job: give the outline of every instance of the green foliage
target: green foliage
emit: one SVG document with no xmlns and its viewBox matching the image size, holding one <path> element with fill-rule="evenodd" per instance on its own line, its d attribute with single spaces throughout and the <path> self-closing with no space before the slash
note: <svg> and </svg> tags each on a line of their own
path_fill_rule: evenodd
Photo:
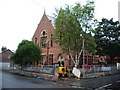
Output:
<svg viewBox="0 0 120 90">
<path fill-rule="evenodd" d="M 80 34 L 82 29 L 81 28 L 79 22 L 78 22 L 76 17 L 71 11 L 68 6 L 65 11 L 64 9 L 63 11 L 62 7 L 59 12 L 59 14 L 57 18 L 55 23 L 56 29 L 56 31 L 54 37 L 57 38 L 56 42 L 58 42 L 61 46 L 62 48 L 65 52 L 70 50 L 67 49 L 75 50 L 78 50 L 81 45 L 80 40 L 81 42 L 80 38 Z M 77 43 L 78 42 L 80 43 Z"/>
<path fill-rule="evenodd" d="M 96 47 L 95 38 L 90 34 L 92 33 L 87 33 L 89 34 L 86 34 L 84 38 L 85 38 L 85 49 L 92 53 L 93 54 L 97 53 L 95 51 Z"/>
<path fill-rule="evenodd" d="M 111 58 L 112 61 L 115 56 L 120 56 L 120 40 L 118 40 L 118 38 L 120 35 L 120 25 L 118 21 L 116 21 L 114 22 L 112 18 L 110 20 L 103 18 L 101 22 L 99 22 L 98 27 L 96 29 L 95 38 L 97 45 L 97 53 L 101 55 L 109 55 Z"/>
<path fill-rule="evenodd" d="M 85 49 L 93 53 L 95 52 L 96 45 L 95 42 L 94 37 L 92 35 L 93 28 L 92 27 L 93 22 L 92 24 L 92 22 L 94 17 L 93 12 L 94 14 L 94 2 L 90 2 L 88 1 L 86 5 L 82 5 L 79 3 L 77 3 L 74 7 L 70 6 L 67 5 L 65 9 L 61 8 L 60 9 L 59 11 L 57 8 L 57 11 L 55 23 L 56 30 L 55 31 L 55 36 L 54 34 L 53 38 L 57 44 L 58 43 L 62 48 L 64 53 L 69 53 L 69 51 L 73 51 L 77 53 L 78 55 L 79 53 L 82 48 L 82 42 L 84 37 L 85 41 Z"/>
<path fill-rule="evenodd" d="M 87 5 L 82 5 L 79 3 L 78 2 L 74 8 L 73 6 L 73 12 L 76 16 L 78 20 L 81 25 L 82 29 L 86 32 L 90 32 L 94 29 L 92 28 L 94 24 L 95 26 L 94 12 L 94 6 L 95 8 L 94 3 L 95 2 L 91 1 L 88 0 L 86 4 Z"/>
<path fill-rule="evenodd" d="M 42 56 L 41 55 L 41 51 L 39 47 L 31 41 L 25 40 L 23 40 L 20 44 L 19 42 L 18 48 L 15 53 L 11 56 L 11 59 L 14 60 L 15 63 L 18 64 L 22 65 L 26 65 L 32 62 L 41 60 Z"/>
</svg>

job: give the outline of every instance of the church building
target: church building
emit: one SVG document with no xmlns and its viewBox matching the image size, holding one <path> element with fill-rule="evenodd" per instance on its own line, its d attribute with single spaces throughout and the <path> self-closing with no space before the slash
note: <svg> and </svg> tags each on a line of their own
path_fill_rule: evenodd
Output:
<svg viewBox="0 0 120 90">
<path fill-rule="evenodd" d="M 54 34 L 55 30 L 54 24 L 55 18 L 54 18 L 50 16 L 46 15 L 45 11 L 44 13 L 39 24 L 38 25 L 38 26 L 32 38 L 32 41 L 35 43 L 41 48 L 42 52 L 43 59 L 42 62 L 43 65 L 53 65 L 54 63 L 58 63 L 59 60 L 60 62 L 63 61 L 65 65 L 65 66 L 70 67 L 74 66 L 73 65 L 72 61 L 70 60 L 68 55 L 62 54 L 62 50 L 58 44 L 54 43 L 53 39 L 52 41 L 51 38 Z"/>
<path fill-rule="evenodd" d="M 54 35 L 55 29 L 54 25 L 55 19 L 56 18 L 46 15 L 45 11 L 44 13 L 39 24 L 38 25 L 38 26 L 32 38 L 32 41 L 35 43 L 41 48 L 42 52 L 43 59 L 42 62 L 37 62 L 37 64 L 41 63 L 43 65 L 52 65 L 59 62 L 60 60 L 60 62 L 64 62 L 64 65 L 68 68 L 72 68 L 74 65 L 72 61 L 69 56 L 69 55 L 64 54 L 63 55 L 62 50 L 58 44 L 54 43 L 54 41 L 50 38 Z M 99 60 L 99 56 L 95 55 L 97 56 L 94 56 L 87 51 L 85 49 L 84 57 L 85 55 L 84 60 L 85 58 L 85 64 L 89 65 L 93 64 L 97 64 Z M 79 65 L 82 66 L 83 62 L 83 57 L 81 56 Z"/>
</svg>

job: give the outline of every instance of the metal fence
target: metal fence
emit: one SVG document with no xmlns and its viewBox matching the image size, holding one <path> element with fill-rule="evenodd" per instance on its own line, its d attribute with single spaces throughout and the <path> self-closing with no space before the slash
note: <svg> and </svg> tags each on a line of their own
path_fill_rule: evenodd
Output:
<svg viewBox="0 0 120 90">
<path fill-rule="evenodd" d="M 0 62 L 0 71 L 2 69 L 6 70 L 10 70 L 10 63 L 6 62 Z"/>
<path fill-rule="evenodd" d="M 85 78 L 92 78 L 100 76 L 108 75 L 111 74 L 118 73 L 119 70 L 120 72 L 120 64 L 118 64 L 114 66 L 104 67 L 106 66 L 91 65 L 83 65 L 81 70 L 80 70 L 82 74 L 82 77 Z M 47 74 L 51 74 L 54 75 L 55 73 L 56 66 L 54 65 L 42 65 L 44 66 L 41 65 L 40 67 L 36 67 L 30 66 L 32 67 L 26 67 L 14 65 L 10 65 L 9 69 L 8 68 L 9 65 L 4 65 L 4 68 L 2 69 L 10 70 L 10 69 L 21 70 L 33 72 L 43 73 Z"/>
<path fill-rule="evenodd" d="M 119 70 L 120 70 L 120 67 L 119 69 L 117 67 L 118 66 L 109 66 L 109 67 L 94 65 L 82 65 L 82 74 L 83 78 L 92 78 L 100 76 L 105 76 L 106 75 L 118 73 L 118 70 Z"/>
<path fill-rule="evenodd" d="M 41 66 L 40 71 L 41 72 L 43 73 L 54 74 L 55 70 L 56 67 L 53 65 L 46 65 L 48 66 L 44 65 L 46 66 Z"/>
<path fill-rule="evenodd" d="M 43 65 L 45 66 L 36 67 L 30 66 L 32 67 L 19 66 L 11 66 L 11 69 L 20 70 L 28 71 L 33 72 L 43 73 L 50 74 L 54 74 L 55 68 L 55 66 L 53 65 Z"/>
</svg>

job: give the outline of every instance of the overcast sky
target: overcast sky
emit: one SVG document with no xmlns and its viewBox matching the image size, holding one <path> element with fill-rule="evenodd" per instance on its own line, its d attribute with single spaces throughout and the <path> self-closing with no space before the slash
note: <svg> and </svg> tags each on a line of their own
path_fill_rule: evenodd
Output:
<svg viewBox="0 0 120 90">
<path fill-rule="evenodd" d="M 6 46 L 7 48 L 15 51 L 16 50 L 19 43 L 24 39 L 31 40 L 32 36 L 33 36 L 36 29 L 39 23 L 44 12 L 44 8 L 46 10 L 46 14 L 52 16 L 53 16 L 53 13 L 55 13 L 55 8 L 60 8 L 61 6 L 63 7 L 66 5 L 64 4 L 73 5 L 77 2 L 80 2 L 84 4 L 85 2 L 85 0 L 0 0 L 0 50 L 2 46 Z M 95 0 L 95 15 L 96 19 L 101 20 L 103 17 L 108 19 L 113 18 L 115 22 L 116 21 L 118 20 L 118 1 L 120 1 L 120 0 Z"/>
</svg>

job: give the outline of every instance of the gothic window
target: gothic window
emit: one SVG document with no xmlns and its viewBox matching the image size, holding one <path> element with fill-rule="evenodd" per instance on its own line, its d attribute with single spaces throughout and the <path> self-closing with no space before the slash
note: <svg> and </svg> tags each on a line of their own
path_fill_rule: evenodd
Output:
<svg viewBox="0 0 120 90">
<path fill-rule="evenodd" d="M 41 43 L 40 41 L 41 45 L 40 43 L 41 48 L 46 48 L 47 36 L 45 37 L 41 37 Z"/>
<path fill-rule="evenodd" d="M 47 40 L 47 35 L 46 31 L 44 31 L 41 33 L 40 46 L 42 48 L 46 48 Z"/>
<path fill-rule="evenodd" d="M 43 31 L 43 36 L 47 34 L 45 33 L 47 32 Z"/>
</svg>

